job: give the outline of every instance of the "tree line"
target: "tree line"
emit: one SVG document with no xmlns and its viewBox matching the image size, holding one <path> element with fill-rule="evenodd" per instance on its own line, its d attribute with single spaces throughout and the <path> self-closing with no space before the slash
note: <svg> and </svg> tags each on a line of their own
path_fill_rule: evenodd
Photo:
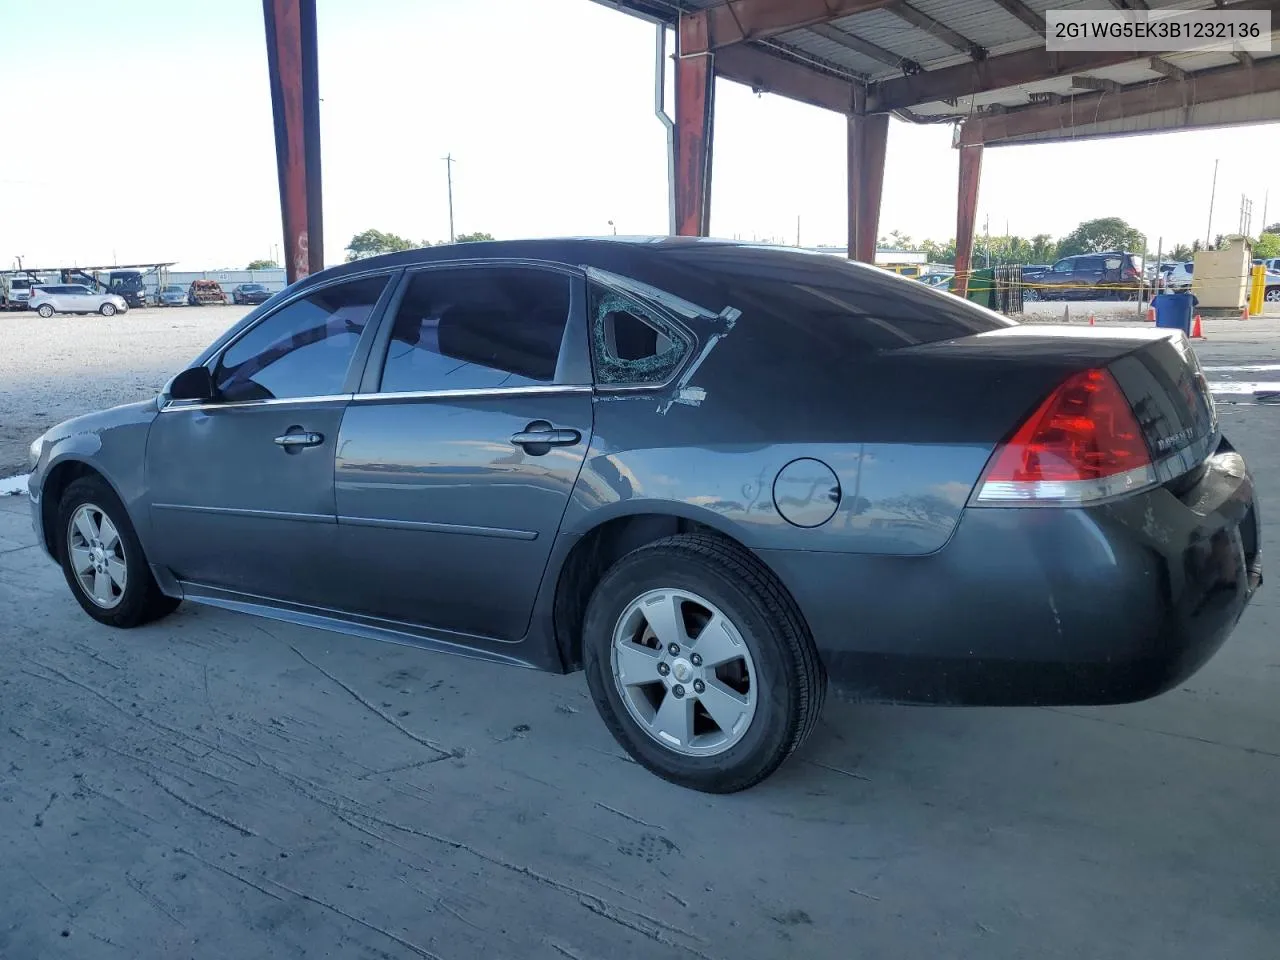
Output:
<svg viewBox="0 0 1280 960">
<path fill-rule="evenodd" d="M 975 261 L 986 258 L 989 252 L 991 263 L 1049 264 L 1064 257 L 1108 250 L 1140 251 L 1148 258 L 1154 259 L 1158 251 L 1150 247 L 1146 236 L 1121 218 L 1107 217 L 1083 222 L 1067 235 L 1056 240 L 1050 234 L 1038 234 L 1029 238 L 1017 236 L 975 236 L 973 254 Z M 929 239 L 917 243 L 901 231 L 893 230 L 879 240 L 881 246 L 925 253 L 931 263 L 955 264 L 956 240 L 941 242 Z M 1280 256 L 1280 221 L 1266 226 L 1258 237 L 1253 239 L 1253 257 L 1266 259 Z M 1204 248 L 1204 241 L 1196 240 L 1190 244 L 1180 243 L 1166 248 L 1160 253 L 1164 261 L 1185 261 Z M 1229 237 L 1220 233 L 1213 242 L 1214 248 L 1221 247 Z"/>
</svg>

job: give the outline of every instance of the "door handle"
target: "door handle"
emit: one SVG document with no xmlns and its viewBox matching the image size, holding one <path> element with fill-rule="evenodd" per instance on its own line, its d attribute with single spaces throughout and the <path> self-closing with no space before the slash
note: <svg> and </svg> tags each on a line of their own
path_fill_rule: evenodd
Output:
<svg viewBox="0 0 1280 960">
<path fill-rule="evenodd" d="M 544 421 L 539 421 L 528 425 L 525 431 L 514 434 L 511 438 L 511 443 L 524 447 L 537 447 L 566 446 L 578 443 L 581 439 L 581 433 L 574 429 L 556 429 Z"/>
<path fill-rule="evenodd" d="M 274 443 L 287 450 L 320 445 L 323 441 L 323 435 L 315 432 L 297 432 L 295 433 L 287 433 L 274 438 Z"/>
</svg>

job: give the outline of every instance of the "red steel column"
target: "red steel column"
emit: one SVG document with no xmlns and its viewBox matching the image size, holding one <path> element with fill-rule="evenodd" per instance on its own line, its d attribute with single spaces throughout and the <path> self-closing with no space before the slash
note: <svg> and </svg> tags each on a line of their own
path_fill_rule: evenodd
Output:
<svg viewBox="0 0 1280 960">
<path fill-rule="evenodd" d="M 683 16 L 678 33 L 678 47 L 675 62 L 675 196 L 676 234 L 683 236 L 707 236 L 709 232 L 714 105 L 714 65 L 711 53 L 684 55 L 685 47 L 705 49 L 705 43 L 695 42 L 690 33 L 706 22 Z"/>
<path fill-rule="evenodd" d="M 877 240 L 887 142 L 889 114 L 868 114 L 857 112 L 848 115 L 848 258 L 867 263 L 874 263 Z"/>
<path fill-rule="evenodd" d="M 287 279 L 290 283 L 324 268 L 316 20 L 315 0 L 263 0 L 275 139 Z"/>
<path fill-rule="evenodd" d="M 960 152 L 955 265 L 959 295 L 967 297 L 967 287 L 970 274 L 977 203 L 979 189 L 983 144 L 967 144 L 961 143 L 958 148 Z"/>
</svg>

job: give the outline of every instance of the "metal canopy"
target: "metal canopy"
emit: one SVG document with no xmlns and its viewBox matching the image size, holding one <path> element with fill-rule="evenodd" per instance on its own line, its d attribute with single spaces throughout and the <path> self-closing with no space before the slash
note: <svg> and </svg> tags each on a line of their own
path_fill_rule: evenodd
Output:
<svg viewBox="0 0 1280 960">
<path fill-rule="evenodd" d="M 1038 142 L 1280 120 L 1280 53 L 1172 53 L 1155 56 L 1125 52 L 1050 53 L 1045 49 L 1044 14 L 1048 9 L 1268 9 L 1280 21 L 1280 0 L 1109 0 L 596 0 L 602 4 L 673 27 L 679 32 L 681 56 L 712 53 L 717 76 L 840 113 L 889 113 L 915 123 L 963 123 L 965 143 Z"/>
</svg>

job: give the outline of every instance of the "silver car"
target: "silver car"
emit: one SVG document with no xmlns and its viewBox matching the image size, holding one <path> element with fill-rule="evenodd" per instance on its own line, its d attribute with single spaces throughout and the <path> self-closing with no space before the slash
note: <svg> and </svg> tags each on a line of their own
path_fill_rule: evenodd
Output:
<svg viewBox="0 0 1280 960">
<path fill-rule="evenodd" d="M 96 312 L 105 317 L 128 311 L 128 304 L 121 296 L 111 293 L 101 293 L 91 290 L 88 286 L 76 284 L 61 284 L 34 287 L 27 308 L 36 310 L 42 318 L 51 317 L 55 312 L 83 314 Z"/>
</svg>

